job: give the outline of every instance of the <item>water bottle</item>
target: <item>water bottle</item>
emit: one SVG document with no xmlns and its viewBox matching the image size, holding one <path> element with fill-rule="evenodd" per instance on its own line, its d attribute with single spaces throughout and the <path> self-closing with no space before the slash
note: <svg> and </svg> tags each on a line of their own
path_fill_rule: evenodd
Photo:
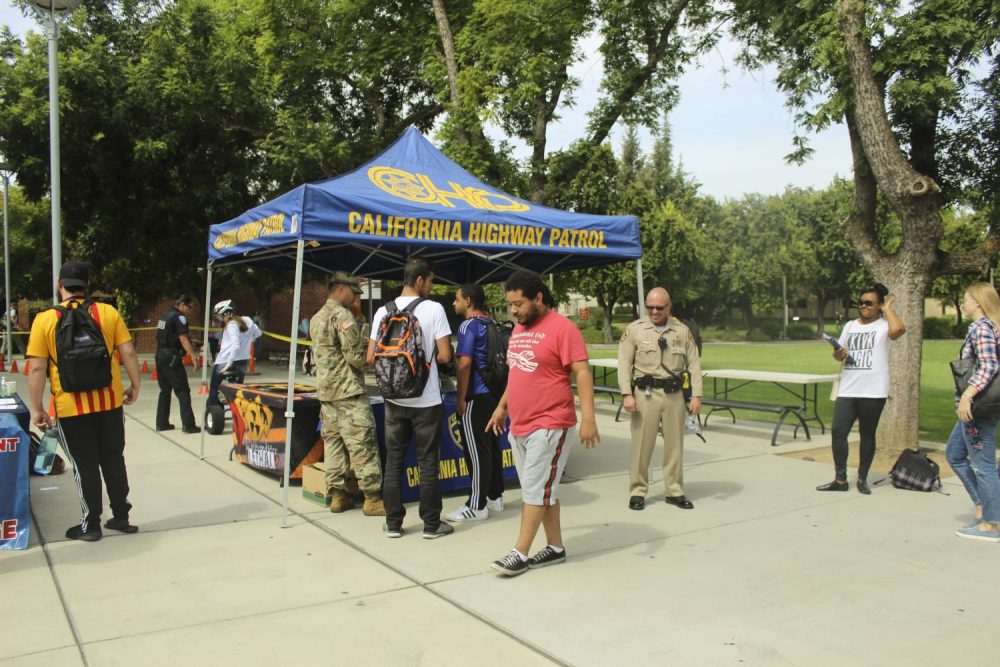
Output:
<svg viewBox="0 0 1000 667">
<path fill-rule="evenodd" d="M 56 454 L 56 449 L 59 443 L 58 435 L 55 428 L 51 428 L 44 431 L 41 440 L 34 463 L 33 468 L 36 473 L 44 475 L 48 475 L 52 469 Z"/>
<path fill-rule="evenodd" d="M 701 433 L 701 428 L 697 418 L 694 414 L 688 412 L 686 419 L 686 429 L 688 433 L 699 434 Z"/>
<path fill-rule="evenodd" d="M 8 398 L 8 391 L 5 377 L 0 377 L 0 398 Z"/>
</svg>

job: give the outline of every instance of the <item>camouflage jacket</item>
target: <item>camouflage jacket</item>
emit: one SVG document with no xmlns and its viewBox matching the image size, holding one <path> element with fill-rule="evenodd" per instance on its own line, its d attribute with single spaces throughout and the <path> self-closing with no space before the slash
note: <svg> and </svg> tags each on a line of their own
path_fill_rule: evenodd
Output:
<svg viewBox="0 0 1000 667">
<path fill-rule="evenodd" d="M 322 401 L 340 400 L 365 394 L 364 372 L 366 339 L 362 334 L 361 327 L 350 311 L 331 298 L 324 305 L 310 321 L 310 336 L 312 340 L 316 369 L 318 398 Z"/>
</svg>

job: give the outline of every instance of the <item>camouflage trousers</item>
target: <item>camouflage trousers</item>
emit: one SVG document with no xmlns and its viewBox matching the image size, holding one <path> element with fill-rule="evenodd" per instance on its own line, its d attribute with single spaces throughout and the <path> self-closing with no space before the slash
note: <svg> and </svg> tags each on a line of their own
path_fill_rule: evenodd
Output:
<svg viewBox="0 0 1000 667">
<path fill-rule="evenodd" d="M 322 435 L 324 442 L 326 473 L 325 477 L 327 492 L 333 489 L 344 489 L 348 470 L 353 469 L 358 480 L 358 486 L 363 491 L 378 491 L 381 487 L 382 478 L 377 443 L 376 427 L 367 395 L 321 403 Z"/>
</svg>

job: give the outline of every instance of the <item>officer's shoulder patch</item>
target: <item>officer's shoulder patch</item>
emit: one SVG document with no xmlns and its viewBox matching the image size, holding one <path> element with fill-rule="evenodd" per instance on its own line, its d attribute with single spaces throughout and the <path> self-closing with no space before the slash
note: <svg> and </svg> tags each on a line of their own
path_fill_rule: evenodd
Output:
<svg viewBox="0 0 1000 667">
<path fill-rule="evenodd" d="M 348 318 L 340 323 L 340 328 L 345 330 L 351 327 L 355 324 L 354 320 L 352 318 Z"/>
<path fill-rule="evenodd" d="M 626 327 L 623 332 L 621 337 L 620 342 L 624 342 L 629 336 L 631 328 L 630 327 Z"/>
<path fill-rule="evenodd" d="M 179 315 L 179 321 L 183 324 L 187 324 L 188 322 L 186 316 L 182 315 Z"/>
</svg>

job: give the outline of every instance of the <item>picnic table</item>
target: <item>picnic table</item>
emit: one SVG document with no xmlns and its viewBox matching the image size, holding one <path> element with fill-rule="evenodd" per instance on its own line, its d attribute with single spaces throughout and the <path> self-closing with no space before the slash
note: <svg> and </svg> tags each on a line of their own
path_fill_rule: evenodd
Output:
<svg viewBox="0 0 1000 667">
<path fill-rule="evenodd" d="M 718 369 L 703 372 L 703 377 L 712 379 L 711 395 L 706 391 L 702 399 L 702 406 L 710 408 L 707 414 L 699 417 L 706 426 L 710 415 L 717 411 L 729 412 L 735 424 L 734 409 L 773 413 L 779 416 L 772 435 L 771 444 L 776 447 L 777 433 L 791 415 L 796 421 L 792 437 L 797 437 L 798 428 L 803 428 L 807 440 L 811 439 L 808 424 L 814 422 L 819 424 L 821 433 L 825 433 L 825 426 L 818 413 L 818 389 L 820 384 L 833 382 L 839 378 L 839 374 L 812 374 L 740 369 Z M 731 395 L 744 387 L 759 382 L 768 383 L 778 387 L 794 398 L 793 402 L 774 403 L 759 401 L 742 400 Z M 608 394 L 613 400 L 622 393 L 616 383 L 610 383 L 611 372 L 617 372 L 617 359 L 592 359 L 588 360 L 594 370 L 595 392 Z M 619 406 L 616 422 L 619 418 L 623 407 Z"/>
</svg>

